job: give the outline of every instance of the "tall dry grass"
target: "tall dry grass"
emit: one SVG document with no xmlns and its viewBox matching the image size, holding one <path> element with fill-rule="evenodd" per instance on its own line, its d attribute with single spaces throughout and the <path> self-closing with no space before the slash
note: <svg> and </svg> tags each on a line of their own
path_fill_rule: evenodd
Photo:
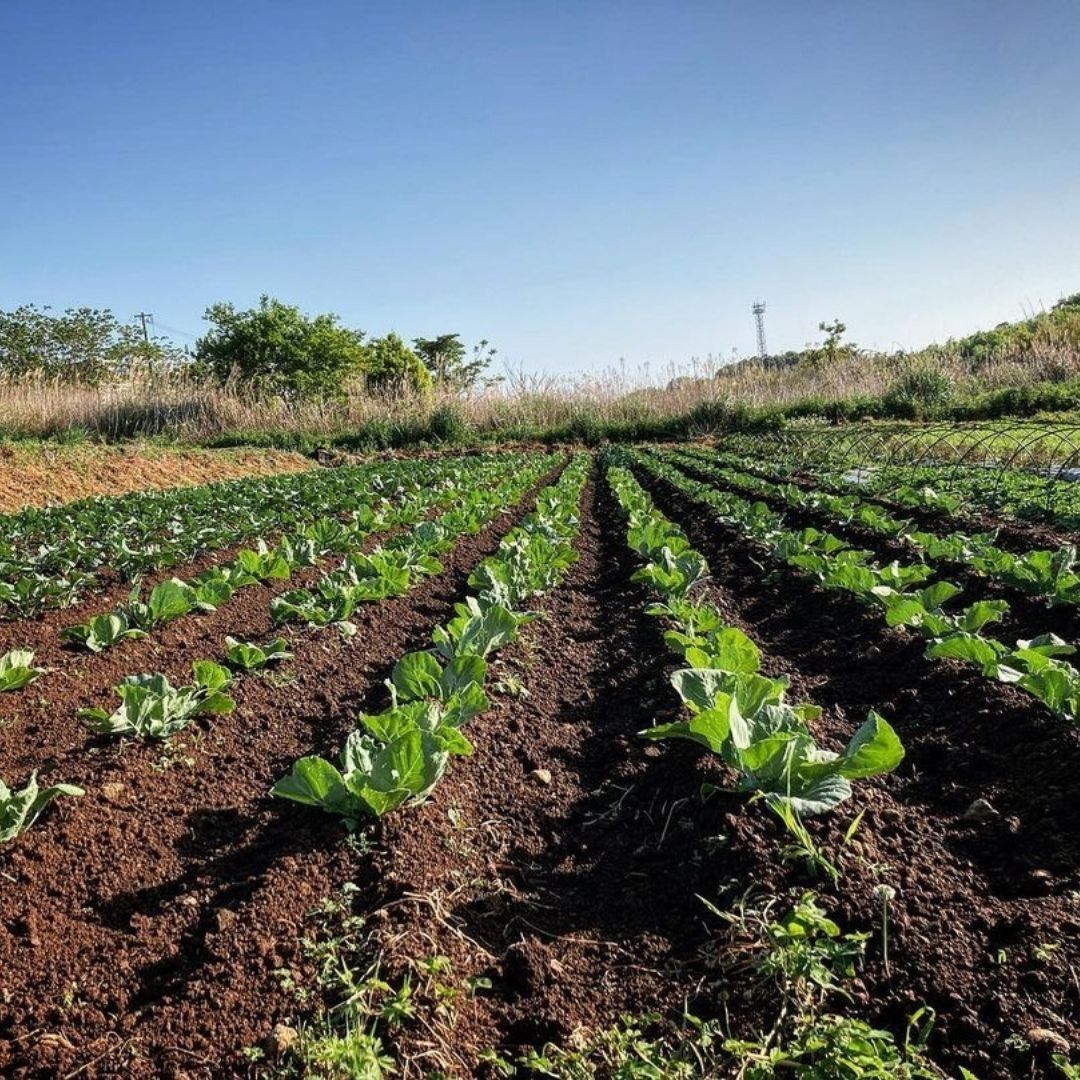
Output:
<svg viewBox="0 0 1080 1080">
<path fill-rule="evenodd" d="M 862 354 L 842 358 L 822 368 L 799 366 L 772 370 L 752 362 L 727 371 L 712 357 L 659 370 L 610 367 L 597 374 L 553 376 L 510 367 L 500 382 L 467 394 L 440 392 L 428 395 L 356 391 L 333 401 L 285 400 L 257 395 L 240 386 L 203 384 L 180 371 L 144 370 L 119 381 L 94 385 L 32 376 L 0 378 L 0 436 L 46 438 L 81 432 L 108 439 L 163 435 L 183 441 L 210 442 L 236 434 L 259 432 L 306 439 L 328 439 L 379 424 L 419 430 L 440 410 L 452 407 L 455 415 L 478 434 L 553 431 L 578 423 L 601 425 L 656 421 L 685 415 L 705 405 L 784 406 L 809 399 L 826 402 L 887 396 L 909 373 L 929 370 L 944 376 L 958 399 L 989 390 L 1080 377 L 1080 335 L 1073 330 L 1048 331 L 1021 351 L 1004 351 L 972 363 L 947 346 L 904 355 Z"/>
</svg>

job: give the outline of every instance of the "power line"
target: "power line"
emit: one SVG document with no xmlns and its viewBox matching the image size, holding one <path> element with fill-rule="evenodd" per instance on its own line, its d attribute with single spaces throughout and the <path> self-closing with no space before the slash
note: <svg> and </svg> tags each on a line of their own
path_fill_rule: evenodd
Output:
<svg viewBox="0 0 1080 1080">
<path fill-rule="evenodd" d="M 174 334 L 190 340 L 196 340 L 198 335 L 155 321 L 154 322 L 155 328 L 165 331 L 168 334 Z"/>
<path fill-rule="evenodd" d="M 140 319 L 145 343 L 149 345 L 148 321 L 152 323 L 153 321 L 153 317 L 152 313 L 140 312 L 133 317 Z"/>
</svg>

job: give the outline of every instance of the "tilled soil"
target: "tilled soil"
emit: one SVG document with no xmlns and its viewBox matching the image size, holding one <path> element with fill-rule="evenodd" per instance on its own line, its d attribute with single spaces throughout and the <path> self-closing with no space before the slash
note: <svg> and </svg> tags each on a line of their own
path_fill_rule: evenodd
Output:
<svg viewBox="0 0 1080 1080">
<path fill-rule="evenodd" d="M 814 831 L 835 851 L 853 814 L 865 805 L 869 811 L 850 851 L 837 900 L 844 925 L 881 932 L 880 884 L 897 889 L 888 909 L 890 973 L 883 971 L 880 940 L 863 981 L 862 1008 L 898 1027 L 919 1003 L 939 1011 L 934 1047 L 945 1065 L 971 1067 L 979 1077 L 1027 1076 L 1032 1065 L 1015 1040 L 1047 1028 L 1075 1043 L 1080 1035 L 1080 1001 L 1072 961 L 1080 947 L 1080 817 L 1074 779 L 1080 756 L 1080 733 L 1013 688 L 988 681 L 964 666 L 924 660 L 919 639 L 888 629 L 852 598 L 819 590 L 790 570 L 775 570 L 735 533 L 668 485 L 641 475 L 662 510 L 678 521 L 711 564 L 711 596 L 731 622 L 742 627 L 763 648 L 767 673 L 790 675 L 793 696 L 826 708 L 816 730 L 822 743 L 838 749 L 873 707 L 891 722 L 905 744 L 908 756 L 896 774 L 859 783 L 850 814 L 839 811 L 816 824 Z M 757 856 L 754 880 L 777 883 L 781 866 L 767 846 L 747 844 L 748 853 Z M 996 811 L 986 822 L 968 820 L 968 810 L 981 797 Z"/>
<path fill-rule="evenodd" d="M 402 598 L 365 606 L 356 615 L 357 635 L 349 642 L 333 631 L 294 633 L 295 659 L 270 676 L 241 678 L 233 688 L 237 711 L 204 723 L 167 753 L 161 746 L 104 744 L 65 756 L 64 779 L 84 785 L 87 795 L 55 803 L 46 822 L 0 853 L 0 1075 L 15 1077 L 207 1077 L 245 1074 L 241 1049 L 260 1042 L 297 1004 L 277 973 L 297 957 L 306 913 L 344 879 L 347 863 L 339 823 L 268 798 L 268 789 L 303 753 L 335 753 L 361 709 L 382 707 L 389 668 L 402 652 L 428 644 L 431 629 L 450 615 L 472 568 L 533 505 L 532 495 L 475 537 L 464 538 L 443 559 L 444 569 Z M 76 701 L 54 700 L 56 715 L 72 714 Z"/>
<path fill-rule="evenodd" d="M 745 895 L 793 897 L 811 887 L 847 930 L 870 932 L 867 965 L 851 988 L 857 1014 L 900 1033 L 919 1005 L 939 1014 L 931 1051 L 949 1068 L 965 1064 L 985 1079 L 1047 1074 L 1049 1042 L 1025 1052 L 1018 1040 L 1044 1028 L 1074 1042 L 1080 1033 L 1070 962 L 1080 944 L 1076 909 L 1078 816 L 1069 778 L 1080 751 L 1078 733 L 1043 715 L 1023 694 L 922 659 L 919 643 L 889 631 L 845 598 L 819 594 L 789 573 L 771 574 L 737 536 L 706 524 L 707 516 L 668 488 L 642 477 L 714 566 L 708 598 L 760 644 L 767 673 L 789 675 L 794 700 L 812 700 L 826 707 L 816 731 L 823 744 L 840 748 L 873 706 L 890 718 L 909 750 L 895 775 L 859 783 L 852 803 L 813 825 L 814 834 L 843 865 L 839 889 L 781 856 L 787 839 L 766 809 L 729 794 L 698 802 L 701 781 L 724 782 L 717 764 L 685 742 L 646 746 L 633 733 L 673 715 L 677 699 L 665 681 L 672 664 L 657 622 L 642 613 L 648 595 L 628 580 L 634 568 L 610 499 L 603 489 L 587 492 L 579 560 L 563 586 L 539 602 L 544 615 L 500 661 L 524 688 L 469 725 L 477 756 L 458 765 L 425 806 L 384 823 L 375 860 L 358 869 L 362 911 L 372 929 L 369 953 L 392 983 L 412 979 L 422 1018 L 385 1033 L 407 1077 L 435 1068 L 455 1076 L 475 1076 L 484 1049 L 496 1048 L 506 1059 L 551 1041 L 565 1047 L 630 1013 L 724 1017 L 736 1035 L 753 1036 L 772 1025 L 776 1002 L 732 962 L 736 945 L 700 898 L 730 909 Z M 446 1009 L 438 984 L 477 985 L 488 987 Z M 881 884 L 897 890 L 889 906 L 888 969 L 883 954 Z M 982 824 L 964 819 L 975 798 L 988 798 L 996 815 Z M 847 848 L 842 833 L 864 808 L 863 823 Z M 435 957 L 447 958 L 437 977 L 429 974 Z"/>
<path fill-rule="evenodd" d="M 858 783 L 852 801 L 810 827 L 843 868 L 838 890 L 781 854 L 787 840 L 768 810 L 729 793 L 699 801 L 701 783 L 729 780 L 711 756 L 688 743 L 645 744 L 635 732 L 674 717 L 678 699 L 666 682 L 674 663 L 657 620 L 643 614 L 649 593 L 629 579 L 636 565 L 602 478 L 586 487 L 576 562 L 562 586 L 537 601 L 541 617 L 495 660 L 491 709 L 469 723 L 475 756 L 457 761 L 426 804 L 391 815 L 349 848 L 338 825 L 315 812 L 272 803 L 264 792 L 298 754 L 337 747 L 358 710 L 383 704 L 381 681 L 400 652 L 421 646 L 463 589 L 468 570 L 509 525 L 509 517 L 453 551 L 445 572 L 403 599 L 367 608 L 352 646 L 330 634 L 302 634 L 284 680 L 243 679 L 236 714 L 220 719 L 188 750 L 196 765 L 166 764 L 151 747 L 86 755 L 87 797 L 56 804 L 46 823 L 0 855 L 0 1075 L 205 1078 L 248 1074 L 241 1052 L 299 1011 L 281 973 L 313 989 L 312 967 L 300 948 L 308 912 L 346 882 L 354 883 L 353 906 L 365 919 L 367 957 L 392 986 L 411 979 L 417 1016 L 380 1033 L 406 1076 L 478 1076 L 488 1047 L 510 1057 L 551 1040 L 565 1046 L 629 1013 L 679 1017 L 685 1007 L 751 1038 L 775 1021 L 775 1002 L 734 959 L 732 934 L 702 900 L 730 910 L 746 895 L 791 898 L 810 887 L 846 930 L 868 931 L 867 964 L 837 1006 L 902 1034 L 908 1015 L 925 1003 L 939 1013 L 930 1053 L 952 1071 L 964 1063 L 983 1080 L 1052 1075 L 1043 1028 L 1077 1045 L 1080 1029 L 1074 962 L 1080 948 L 1080 815 L 1073 792 L 1080 736 L 1020 693 L 955 666 L 922 660 L 920 642 L 883 626 L 848 597 L 822 592 L 764 557 L 666 484 L 638 475 L 711 563 L 708 598 L 761 646 L 765 671 L 791 677 L 791 697 L 825 707 L 815 732 L 823 744 L 839 748 L 873 706 L 897 728 L 908 754 L 896 774 Z M 884 962 L 880 884 L 894 888 Z M 975 798 L 988 799 L 995 813 L 980 823 L 965 816 Z M 853 842 L 843 847 L 843 831 L 862 809 L 867 811 Z"/>
<path fill-rule="evenodd" d="M 673 719 L 676 701 L 663 679 L 671 662 L 656 621 L 643 614 L 648 594 L 629 579 L 634 567 L 607 493 L 591 482 L 585 493 L 582 531 L 576 544 L 580 557 L 562 585 L 538 602 L 543 617 L 523 631 L 521 643 L 506 649 L 499 664 L 503 679 L 518 678 L 525 693 L 500 695 L 497 707 L 469 723 L 476 754 L 453 770 L 422 808 L 387 820 L 376 857 L 361 875 L 362 908 L 376 930 L 370 949 L 381 954 L 385 971 L 400 979 L 425 957 L 446 956 L 453 982 L 488 978 L 492 989 L 462 1001 L 454 1012 L 390 1035 L 408 1076 L 419 1076 L 435 1066 L 457 1076 L 475 1076 L 478 1054 L 490 1046 L 512 1055 L 612 1023 L 621 1013 L 677 1012 L 705 971 L 698 959 L 706 910 L 694 894 L 732 866 L 702 866 L 699 830 L 689 811 L 693 784 L 710 774 L 706 762 L 686 746 L 649 751 L 635 733 L 659 719 Z"/>
</svg>

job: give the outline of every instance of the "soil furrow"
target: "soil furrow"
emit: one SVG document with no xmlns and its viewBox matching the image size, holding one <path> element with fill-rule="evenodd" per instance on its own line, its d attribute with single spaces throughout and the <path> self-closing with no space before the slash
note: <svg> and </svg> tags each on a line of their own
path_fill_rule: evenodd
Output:
<svg viewBox="0 0 1080 1080">
<path fill-rule="evenodd" d="M 424 1023 L 390 1034 L 405 1076 L 422 1076 L 433 1067 L 461 1077 L 476 1075 L 478 1052 L 497 1046 L 506 1056 L 611 1025 L 624 1013 L 660 1012 L 676 1017 L 687 1000 L 697 1000 L 706 971 L 700 960 L 705 909 L 695 894 L 716 895 L 719 881 L 739 874 L 734 859 L 703 860 L 705 819 L 697 820 L 687 796 L 716 769 L 685 745 L 663 753 L 639 740 L 635 733 L 658 719 L 672 719 L 677 701 L 665 679 L 672 663 L 657 622 L 643 613 L 649 595 L 629 578 L 635 568 L 606 486 L 593 481 L 586 488 L 577 562 L 562 585 L 537 603 L 544 617 L 524 630 L 520 644 L 506 648 L 498 664 L 500 679 L 524 692 L 501 694 L 495 708 L 469 723 L 476 754 L 453 771 L 424 807 L 388 820 L 376 860 L 359 874 L 361 906 L 375 930 L 368 948 L 381 954 L 384 976 L 399 982 L 434 954 L 449 958 L 447 980 L 459 986 L 471 979 L 489 979 L 491 990 L 473 997 L 464 994 L 451 1014 L 427 1001 Z"/>
</svg>

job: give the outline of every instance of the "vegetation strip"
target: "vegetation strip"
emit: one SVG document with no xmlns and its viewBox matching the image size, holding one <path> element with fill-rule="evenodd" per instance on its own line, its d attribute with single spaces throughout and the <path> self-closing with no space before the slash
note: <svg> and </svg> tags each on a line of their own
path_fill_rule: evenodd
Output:
<svg viewBox="0 0 1080 1080">
<path fill-rule="evenodd" d="M 360 715 L 361 726 L 346 741 L 339 767 L 321 757 L 303 757 L 273 789 L 275 795 L 343 816 L 354 827 L 364 817 L 378 817 L 406 803 L 426 798 L 447 769 L 452 756 L 469 755 L 473 748 L 460 729 L 469 719 L 489 706 L 483 686 L 488 672 L 487 656 L 515 638 L 518 627 L 532 617 L 523 602 L 555 585 L 574 557 L 571 542 L 577 527 L 576 511 L 589 466 L 587 455 L 576 457 L 557 483 L 539 494 L 537 509 L 503 539 L 496 554 L 485 560 L 468 579 L 475 591 L 456 607 L 457 617 L 433 632 L 434 649 L 406 654 L 398 660 L 388 684 L 392 705 L 381 713 Z"/>
<path fill-rule="evenodd" d="M 1080 522 L 1080 490 L 1074 481 L 1053 478 L 1052 464 L 1042 476 L 1017 468 L 941 463 L 882 464 L 858 450 L 831 456 L 826 448 L 814 454 L 801 449 L 797 432 L 790 442 L 778 441 L 765 444 L 760 440 L 735 437 L 725 443 L 736 453 L 773 466 L 780 463 L 807 473 L 817 486 L 836 494 L 870 495 L 907 508 L 941 514 L 987 512 L 1004 515 L 1025 526 L 1038 522 L 1073 530 Z M 1071 443 L 1065 443 L 1067 453 L 1071 453 Z M 955 428 L 963 436 L 964 428 Z"/>
<path fill-rule="evenodd" d="M 401 467 L 378 463 L 224 482 L 193 488 L 143 492 L 117 498 L 94 498 L 46 510 L 33 508 L 0 518 L 0 617 L 26 617 L 50 607 L 69 607 L 107 575 L 130 581 L 154 569 L 176 565 L 207 552 L 273 532 L 298 529 L 322 516 L 354 510 L 383 488 L 382 474 L 400 472 Z"/>
<path fill-rule="evenodd" d="M 370 577 L 362 594 L 350 595 L 350 608 L 363 600 L 372 601 L 405 594 L 417 577 L 438 572 L 442 568 L 431 553 L 449 548 L 461 533 L 474 534 L 508 502 L 515 502 L 553 462 L 552 456 L 535 455 L 523 469 L 517 461 L 475 459 L 468 463 L 465 480 L 468 495 L 463 505 L 445 514 L 446 524 L 429 523 L 391 541 L 388 555 L 347 555 L 345 565 L 355 574 L 359 559 L 368 559 L 367 565 L 380 566 L 392 561 L 397 571 L 388 583 L 384 578 Z M 99 707 L 81 708 L 78 714 L 95 734 L 167 741 L 186 728 L 198 716 L 230 713 L 236 705 L 228 691 L 234 679 L 230 670 L 210 660 L 201 659 L 192 662 L 193 684 L 174 687 L 165 675 L 158 673 L 127 676 L 114 688 L 122 703 L 113 711 Z M 398 523 L 415 519 L 417 511 L 445 490 L 418 486 L 410 502 L 386 506 L 377 513 L 368 508 L 357 520 L 369 525 Z M 461 492 L 446 474 L 450 492 Z M 275 651 L 284 652 L 282 640 Z M 514 472 L 507 466 L 519 464 Z"/>
<path fill-rule="evenodd" d="M 648 739 L 684 738 L 719 754 L 739 776 L 738 787 L 760 796 L 800 840 L 807 835 L 800 817 L 826 812 L 852 795 L 851 780 L 892 772 L 904 757 L 901 742 L 885 719 L 873 711 L 840 755 L 817 746 L 808 727 L 820 714 L 820 708 L 806 704 L 791 706 L 784 701 L 788 680 L 760 674 L 760 650 L 744 632 L 726 623 L 716 608 L 690 600 L 690 592 L 709 572 L 704 556 L 692 548 L 683 531 L 662 515 L 629 471 L 616 465 L 608 469 L 608 481 L 627 517 L 627 543 L 646 564 L 635 575 L 659 593 L 662 603 L 649 606 L 648 613 L 671 624 L 664 641 L 690 666 L 675 672 L 670 679 L 690 715 L 688 720 L 658 726 L 641 733 Z"/>
<path fill-rule="evenodd" d="M 753 503 L 695 480 L 659 458 L 635 454 L 633 459 L 711 509 L 720 519 L 739 528 L 778 559 L 816 579 L 822 587 L 851 593 L 868 605 L 882 610 L 887 626 L 908 628 L 929 639 L 925 655 L 931 659 L 952 659 L 970 663 L 986 677 L 1017 686 L 1042 702 L 1051 712 L 1073 723 L 1080 722 L 1080 672 L 1059 658 L 1076 650 L 1051 633 L 1018 643 L 1014 649 L 980 632 L 984 626 L 999 620 L 1008 606 L 1004 601 L 975 601 L 956 616 L 945 611 L 942 606 L 961 592 L 954 584 L 942 581 L 926 584 L 931 572 L 924 564 L 903 566 L 895 562 L 883 568 L 871 562 L 868 552 L 855 550 L 837 536 L 812 529 L 797 532 L 785 529 L 781 518 L 762 503 Z"/>
<path fill-rule="evenodd" d="M 844 526 L 853 525 L 903 545 L 927 562 L 960 565 L 979 576 L 1008 585 L 1022 592 L 1047 599 L 1050 603 L 1080 607 L 1080 575 L 1075 544 L 1062 544 L 1056 549 L 1037 549 L 1014 553 L 997 545 L 995 533 L 971 534 L 955 530 L 943 535 L 914 528 L 910 521 L 898 519 L 878 504 L 864 501 L 855 495 L 835 495 L 825 491 L 807 490 L 779 479 L 767 480 L 736 468 L 722 466 L 696 453 L 675 452 L 669 459 L 677 464 L 685 464 L 743 493 L 777 499 L 794 508 L 818 512 Z"/>
</svg>

